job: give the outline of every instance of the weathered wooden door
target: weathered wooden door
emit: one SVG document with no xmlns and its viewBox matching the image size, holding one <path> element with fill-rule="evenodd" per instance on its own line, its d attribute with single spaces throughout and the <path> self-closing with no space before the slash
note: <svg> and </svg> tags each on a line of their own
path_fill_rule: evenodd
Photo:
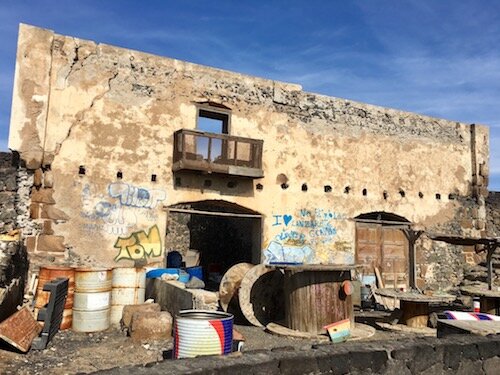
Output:
<svg viewBox="0 0 500 375">
<path fill-rule="evenodd" d="M 385 287 L 394 288 L 406 288 L 408 285 L 408 242 L 404 234 L 400 229 L 389 226 L 384 226 L 380 224 L 362 223 L 356 223 L 356 262 L 363 266 L 363 275 L 374 275 L 374 268 L 377 267 L 382 275 Z"/>
</svg>

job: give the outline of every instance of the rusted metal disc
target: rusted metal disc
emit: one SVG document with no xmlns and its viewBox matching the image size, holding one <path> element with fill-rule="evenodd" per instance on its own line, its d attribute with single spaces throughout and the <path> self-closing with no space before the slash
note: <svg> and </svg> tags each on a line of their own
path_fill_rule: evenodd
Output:
<svg viewBox="0 0 500 375">
<path fill-rule="evenodd" d="M 224 275 L 221 281 L 219 289 L 219 298 L 220 304 L 224 311 L 228 311 L 229 305 L 233 299 L 238 300 L 238 292 L 239 288 L 244 276 L 254 265 L 250 263 L 238 263 L 230 268 Z"/>
<path fill-rule="evenodd" d="M 280 270 L 272 268 L 267 268 L 265 265 L 261 264 L 253 267 L 245 274 L 241 283 L 239 291 L 239 302 L 241 310 L 246 319 L 252 324 L 256 326 L 263 327 L 269 323 L 284 319 L 284 302 L 283 283 L 284 279 L 283 274 Z"/>
</svg>

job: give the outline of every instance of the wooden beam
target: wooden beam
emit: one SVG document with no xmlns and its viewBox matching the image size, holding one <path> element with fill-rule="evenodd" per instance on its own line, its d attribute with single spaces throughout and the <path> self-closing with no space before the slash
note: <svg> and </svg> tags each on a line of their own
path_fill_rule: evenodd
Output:
<svg viewBox="0 0 500 375">
<path fill-rule="evenodd" d="M 404 234 L 408 240 L 409 244 L 409 287 L 412 289 L 418 289 L 416 281 L 416 263 L 415 244 L 416 240 L 423 234 L 423 230 L 414 230 L 410 228 L 400 229 Z"/>
<path fill-rule="evenodd" d="M 164 209 L 168 212 L 172 212 L 203 215 L 214 216 L 229 217 L 252 218 L 257 218 L 261 219 L 263 215 L 255 214 L 243 214 L 235 213 L 219 212 L 207 211 L 191 209 L 183 209 L 177 208 L 165 207 Z"/>
</svg>

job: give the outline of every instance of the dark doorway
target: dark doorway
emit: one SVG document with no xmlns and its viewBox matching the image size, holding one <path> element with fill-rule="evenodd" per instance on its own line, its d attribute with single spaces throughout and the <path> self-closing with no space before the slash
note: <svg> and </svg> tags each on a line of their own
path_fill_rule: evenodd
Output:
<svg viewBox="0 0 500 375">
<path fill-rule="evenodd" d="M 167 228 L 167 252 L 177 244 L 184 243 L 184 249 L 174 248 L 179 251 L 186 252 L 189 248 L 200 252 L 200 264 L 203 268 L 206 281 L 216 282 L 232 266 L 238 263 L 245 262 L 256 264 L 260 263 L 261 257 L 261 214 L 245 208 L 236 204 L 220 200 L 208 200 L 210 201 L 193 202 L 176 205 L 169 208 L 169 218 Z M 176 237 L 175 233 L 183 233 L 183 239 L 174 243 Z"/>
</svg>

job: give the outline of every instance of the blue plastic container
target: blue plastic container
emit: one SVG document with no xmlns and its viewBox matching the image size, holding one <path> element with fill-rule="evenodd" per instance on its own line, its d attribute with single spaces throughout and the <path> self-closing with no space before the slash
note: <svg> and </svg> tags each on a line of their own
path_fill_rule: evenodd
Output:
<svg viewBox="0 0 500 375">
<path fill-rule="evenodd" d="M 179 275 L 179 269 L 177 268 L 158 268 L 160 269 L 155 269 L 151 270 L 146 273 L 146 278 L 157 278 L 166 273 L 167 274 L 175 274 Z"/>
<path fill-rule="evenodd" d="M 167 254 L 167 267 L 170 268 L 180 268 L 182 265 L 182 255 L 177 251 L 172 251 Z"/>
<path fill-rule="evenodd" d="M 190 267 L 186 268 L 186 272 L 192 277 L 194 276 L 203 281 L 203 270 L 202 266 L 193 266 L 195 267 Z"/>
<path fill-rule="evenodd" d="M 185 271 L 181 270 L 180 269 L 178 281 L 185 283 L 189 282 L 190 278 L 190 274 Z"/>
</svg>

